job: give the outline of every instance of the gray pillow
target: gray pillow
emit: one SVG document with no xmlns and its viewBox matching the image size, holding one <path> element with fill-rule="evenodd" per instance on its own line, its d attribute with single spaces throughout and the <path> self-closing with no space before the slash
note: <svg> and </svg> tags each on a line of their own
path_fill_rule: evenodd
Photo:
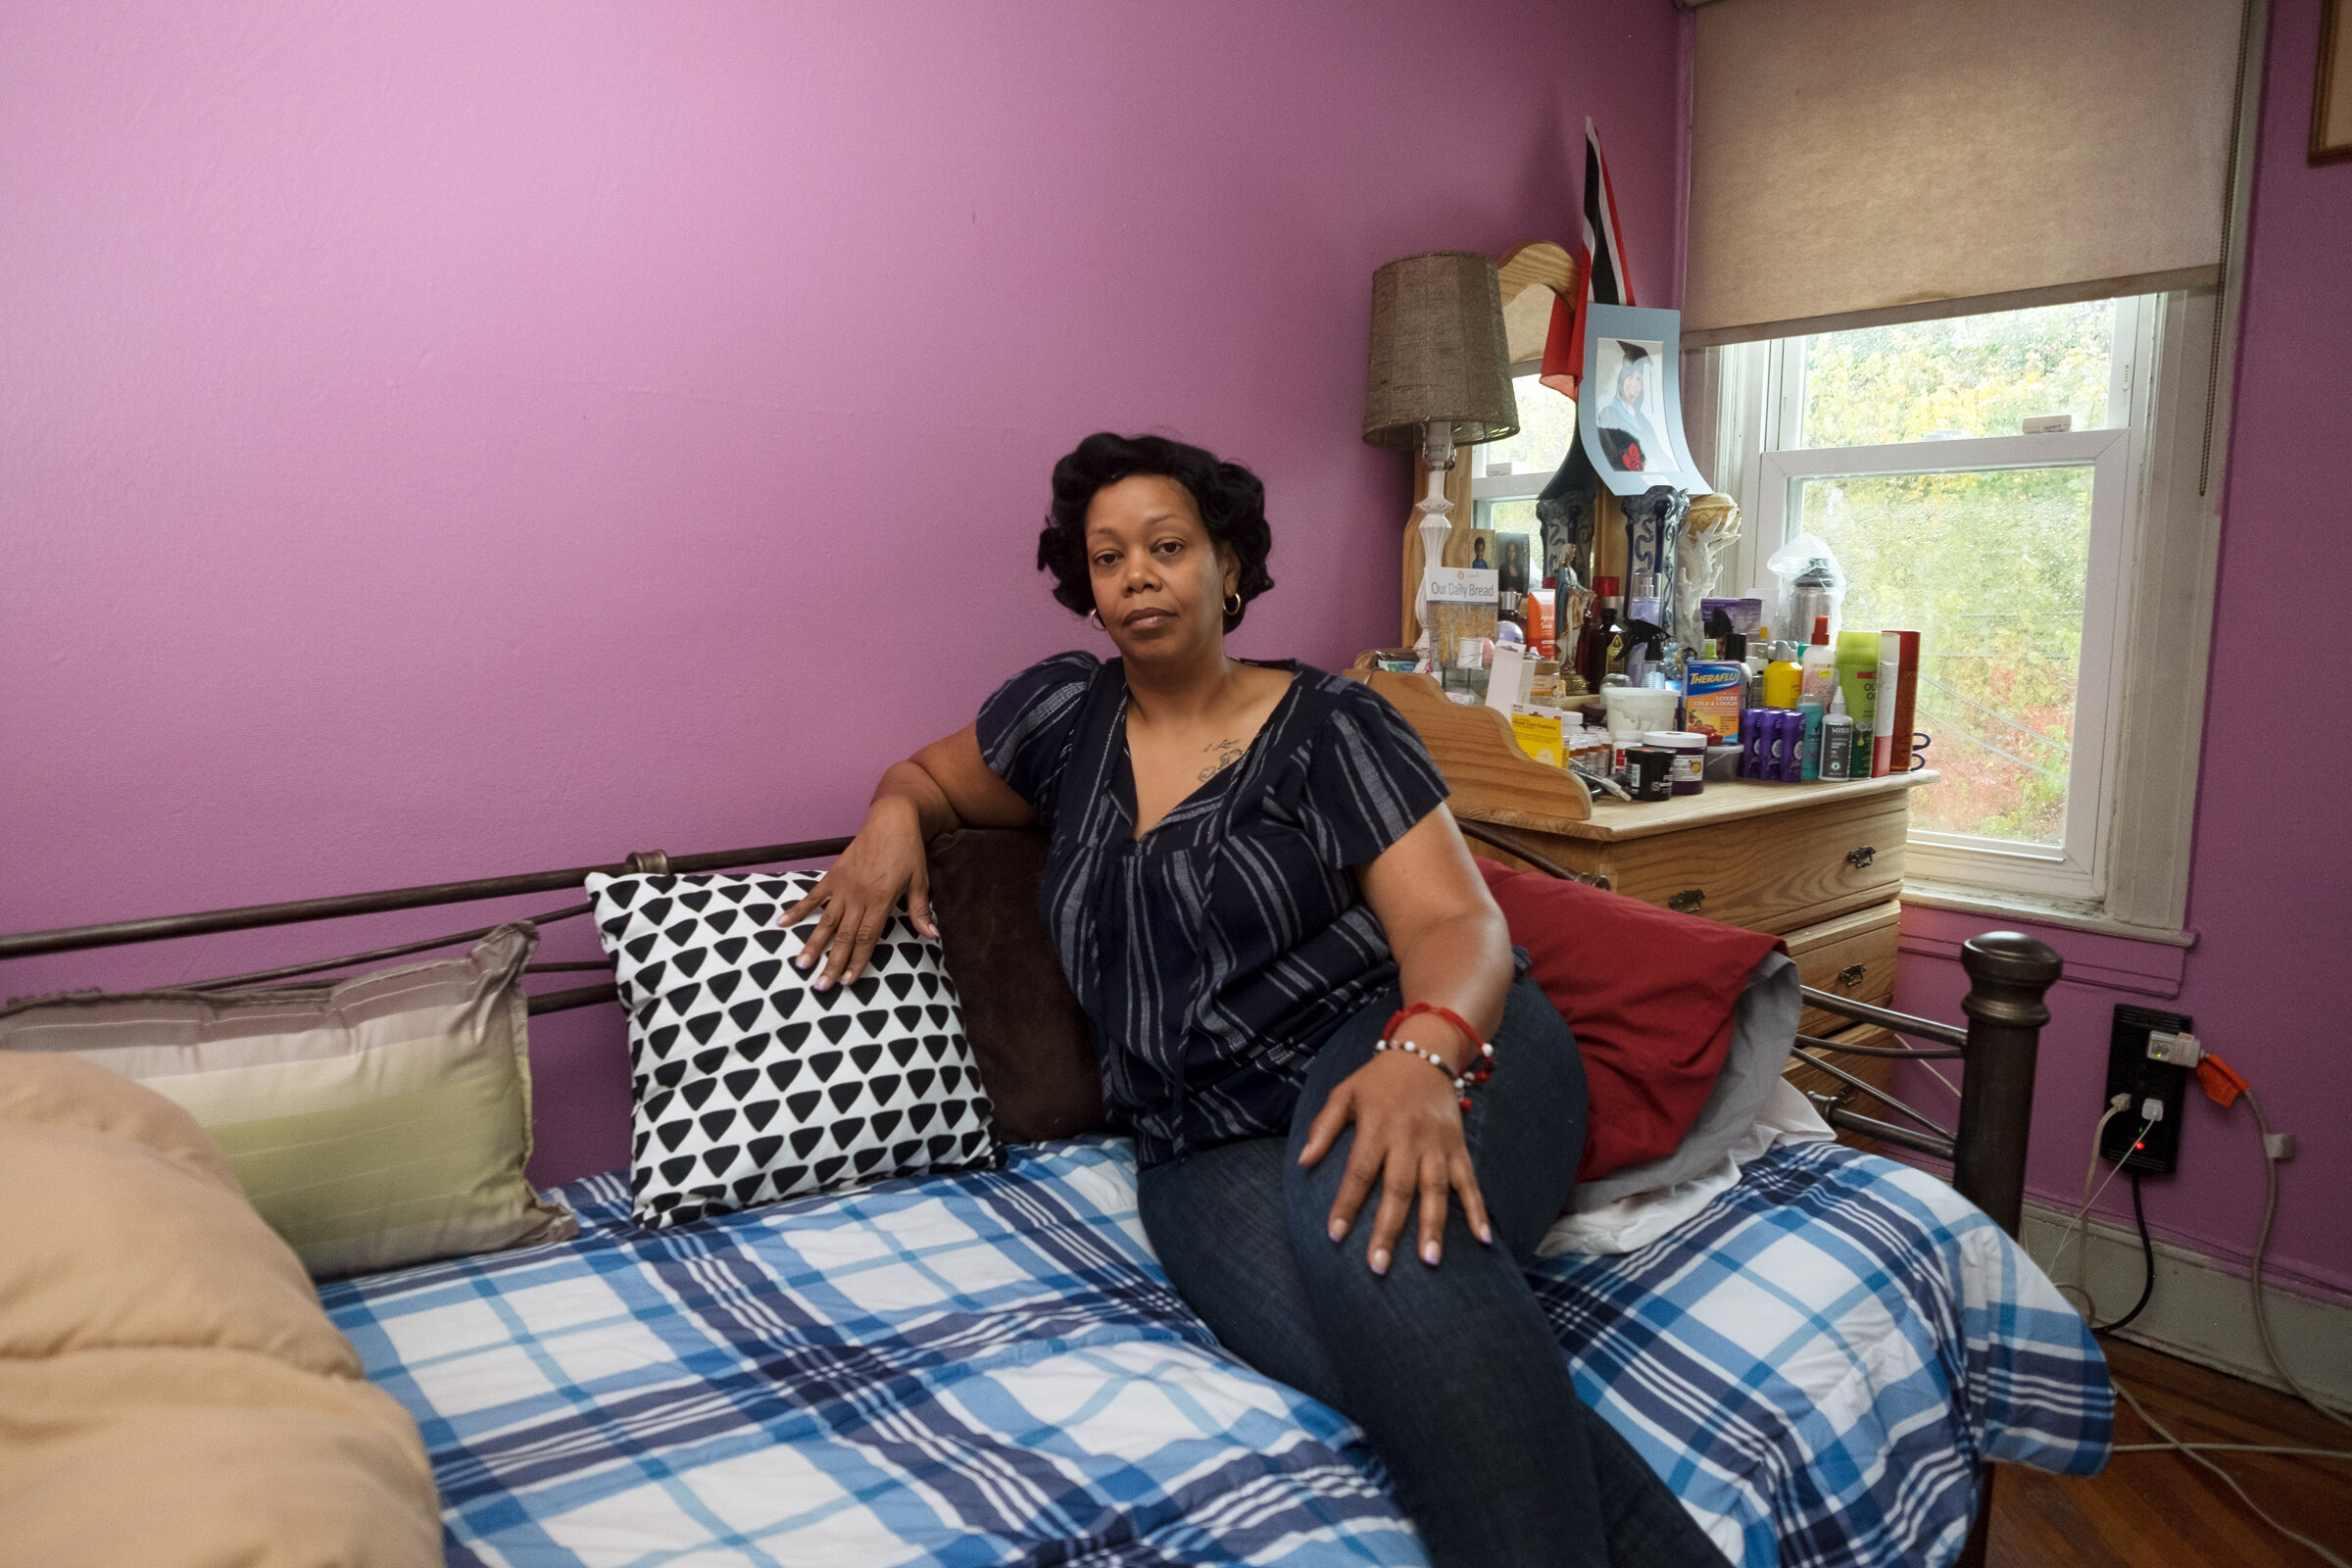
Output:
<svg viewBox="0 0 2352 1568">
<path fill-rule="evenodd" d="M 1797 965 L 1787 954 L 1775 950 L 1758 961 L 1735 1009 L 1732 1039 L 1722 1071 L 1692 1126 L 1670 1155 L 1618 1169 L 1603 1178 L 1575 1188 L 1568 1205 L 1572 1211 L 1587 1212 L 1632 1195 L 1670 1187 L 1712 1170 L 1754 1123 L 1794 1044 L 1802 1006 Z"/>
<path fill-rule="evenodd" d="M 536 1193 L 524 1174 L 531 1151 L 527 1004 L 520 978 L 539 938 L 533 926 L 519 921 L 495 928 L 462 957 L 437 958 L 346 978 L 242 990 L 79 993 L 14 1004 L 0 1011 L 0 1051 L 70 1053 L 140 1082 L 185 1108 L 220 1148 L 255 1207 L 319 1278 L 560 1241 L 577 1235 L 576 1221 L 561 1200 Z"/>
</svg>

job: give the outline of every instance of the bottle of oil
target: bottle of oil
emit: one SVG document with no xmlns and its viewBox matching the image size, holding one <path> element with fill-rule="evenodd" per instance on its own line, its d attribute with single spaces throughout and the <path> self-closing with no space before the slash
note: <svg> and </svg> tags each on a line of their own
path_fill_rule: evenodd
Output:
<svg viewBox="0 0 2352 1568">
<path fill-rule="evenodd" d="M 1579 637 L 1576 665 L 1592 691 L 1598 692 L 1608 672 L 1623 673 L 1623 637 L 1620 579 L 1609 575 L 1595 578 L 1595 593 Z"/>
</svg>

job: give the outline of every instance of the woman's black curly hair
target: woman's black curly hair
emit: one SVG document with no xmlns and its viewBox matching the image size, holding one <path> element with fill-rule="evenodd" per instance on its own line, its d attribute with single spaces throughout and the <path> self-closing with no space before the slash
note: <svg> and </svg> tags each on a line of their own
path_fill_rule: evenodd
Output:
<svg viewBox="0 0 2352 1568">
<path fill-rule="evenodd" d="M 1057 462 L 1053 472 L 1053 503 L 1038 543 L 1037 564 L 1054 576 L 1054 598 L 1079 615 L 1096 609 L 1085 539 L 1086 515 L 1099 490 L 1139 473 L 1164 476 L 1182 485 L 1192 496 L 1212 543 L 1230 549 L 1239 562 L 1237 592 L 1243 607 L 1275 584 L 1264 566 L 1271 548 L 1262 482 L 1244 466 L 1220 460 L 1200 448 L 1153 435 L 1125 436 L 1098 431 Z M 1224 615 L 1227 632 L 1242 622 L 1241 611 Z"/>
</svg>

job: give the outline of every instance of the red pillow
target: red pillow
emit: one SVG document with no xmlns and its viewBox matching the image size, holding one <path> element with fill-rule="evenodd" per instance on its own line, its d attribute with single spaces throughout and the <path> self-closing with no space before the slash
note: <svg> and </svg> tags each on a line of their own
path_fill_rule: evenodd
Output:
<svg viewBox="0 0 2352 1568">
<path fill-rule="evenodd" d="M 1533 977 L 1567 1021 L 1581 1052 L 1589 1082 L 1588 1133 L 1577 1178 L 1582 1183 L 1672 1153 L 1697 1118 L 1728 1055 L 1738 1003 L 1757 962 L 1783 946 L 1781 938 L 1663 909 L 1623 895 L 1534 872 L 1512 871 L 1481 856 L 1478 864 L 1506 920 L 1512 941 L 1530 953 Z"/>
</svg>

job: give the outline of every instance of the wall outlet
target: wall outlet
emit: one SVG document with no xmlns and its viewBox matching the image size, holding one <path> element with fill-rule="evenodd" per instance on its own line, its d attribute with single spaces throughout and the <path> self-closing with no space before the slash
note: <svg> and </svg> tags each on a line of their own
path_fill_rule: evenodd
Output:
<svg viewBox="0 0 2352 1568">
<path fill-rule="evenodd" d="M 2118 1092 L 2131 1096 L 2130 1107 L 2110 1120 L 2101 1139 L 2101 1152 L 2127 1169 L 2148 1174 L 2169 1174 L 2176 1171 L 2180 1121 L 2189 1071 L 2168 1058 L 2197 1052 L 2189 1016 L 2119 1004 L 2115 1008 L 2105 1093 L 2110 1102 Z M 2139 1134 L 2150 1102 L 2162 1110 L 2143 1136 Z M 2132 1149 L 2136 1137 L 2142 1148 Z"/>
</svg>

